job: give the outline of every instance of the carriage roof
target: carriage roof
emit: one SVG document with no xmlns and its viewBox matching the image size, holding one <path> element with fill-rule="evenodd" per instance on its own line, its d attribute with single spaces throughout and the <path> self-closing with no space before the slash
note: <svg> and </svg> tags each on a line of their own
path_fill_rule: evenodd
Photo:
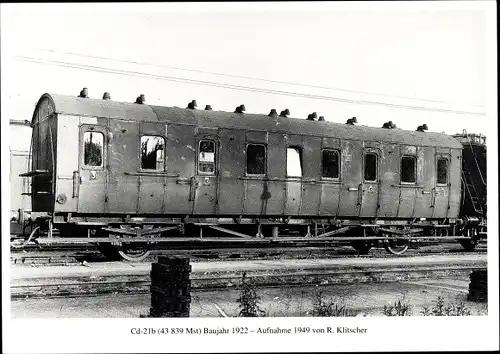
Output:
<svg viewBox="0 0 500 354">
<path fill-rule="evenodd" d="M 220 111 L 195 110 L 176 107 L 169 107 L 85 98 L 53 94 L 43 94 L 37 107 L 43 99 L 49 99 L 55 113 L 72 115 L 98 117 L 143 122 L 160 122 L 189 124 L 201 127 L 252 130 L 327 137 L 367 141 L 376 141 L 414 145 L 431 146 L 461 149 L 462 147 L 458 140 L 448 135 L 440 133 L 411 131 L 400 129 L 390 129 L 325 122 L 311 121 L 303 119 L 280 117 L 270 117 L 265 114 L 245 114 Z M 34 124 L 37 116 L 35 109 L 32 124 Z"/>
</svg>

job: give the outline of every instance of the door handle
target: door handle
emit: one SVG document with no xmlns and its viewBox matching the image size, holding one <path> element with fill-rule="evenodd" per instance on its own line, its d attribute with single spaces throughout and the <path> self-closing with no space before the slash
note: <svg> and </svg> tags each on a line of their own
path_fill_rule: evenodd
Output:
<svg viewBox="0 0 500 354">
<path fill-rule="evenodd" d="M 73 174 L 73 191 L 72 196 L 73 198 L 78 197 L 79 191 L 79 185 L 80 185 L 82 180 L 80 176 L 78 171 L 74 171 Z"/>
<path fill-rule="evenodd" d="M 359 189 L 355 187 L 349 187 L 348 190 L 351 191 L 358 191 Z"/>
<path fill-rule="evenodd" d="M 422 194 L 430 194 L 433 192 L 427 191 L 422 191 Z"/>
<path fill-rule="evenodd" d="M 362 205 L 363 198 L 363 194 L 364 192 L 362 186 L 362 184 L 360 184 L 358 188 L 358 205 Z"/>
<path fill-rule="evenodd" d="M 432 196 L 431 197 L 431 206 L 429 207 L 434 208 L 435 204 L 436 194 L 436 188 L 433 188 L 431 191 Z"/>
<path fill-rule="evenodd" d="M 185 178 L 180 178 L 176 180 L 176 183 L 179 184 L 183 185 L 184 184 L 192 184 L 191 179 Z"/>
<path fill-rule="evenodd" d="M 195 176 L 192 176 L 190 180 L 190 186 L 189 201 L 194 201 L 195 199 L 196 194 L 196 190 L 199 184 L 199 182 Z"/>
</svg>

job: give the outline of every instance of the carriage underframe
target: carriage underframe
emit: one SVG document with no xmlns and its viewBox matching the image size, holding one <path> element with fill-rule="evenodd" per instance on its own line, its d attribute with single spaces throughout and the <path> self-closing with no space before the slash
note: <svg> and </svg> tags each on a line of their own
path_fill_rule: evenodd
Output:
<svg viewBox="0 0 500 354">
<path fill-rule="evenodd" d="M 147 215 L 123 215 L 112 217 L 103 217 L 99 215 L 73 215 L 69 213 L 60 215 L 38 215 L 22 221 L 25 230 L 30 230 L 25 243 L 32 241 L 47 244 L 68 244 L 82 242 L 97 244 L 102 253 L 109 259 L 117 260 L 140 261 L 145 259 L 160 243 L 164 245 L 186 245 L 216 243 L 242 243 L 259 245 L 300 242 L 300 244 L 315 243 L 348 243 L 361 254 L 367 254 L 372 247 L 380 242 L 389 253 L 399 255 L 404 253 L 413 241 L 457 241 L 467 250 L 473 250 L 481 238 L 486 238 L 486 224 L 478 218 L 472 217 L 453 219 L 366 219 L 332 218 L 252 217 L 179 217 L 163 218 Z"/>
</svg>

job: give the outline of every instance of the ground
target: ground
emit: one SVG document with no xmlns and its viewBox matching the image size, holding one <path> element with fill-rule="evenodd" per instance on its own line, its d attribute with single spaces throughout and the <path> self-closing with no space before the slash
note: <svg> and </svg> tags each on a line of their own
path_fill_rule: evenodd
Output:
<svg viewBox="0 0 500 354">
<path fill-rule="evenodd" d="M 350 309 L 358 316 L 383 316 L 384 305 L 388 306 L 399 300 L 410 305 L 411 315 L 420 316 L 424 306 L 433 307 L 439 295 L 443 297 L 446 305 L 464 303 L 473 315 L 487 315 L 487 304 L 467 301 L 469 281 L 468 276 L 431 280 L 422 280 L 410 282 L 400 282 L 307 286 L 255 288 L 261 299 L 260 307 L 265 317 L 292 317 L 312 316 L 316 293 L 321 290 L 324 301 L 333 301 Z M 148 314 L 151 300 L 149 293 L 133 294 L 123 294 L 116 293 L 101 296 L 58 298 L 24 299 L 11 301 L 12 318 L 136 318 Z M 213 291 L 192 291 L 192 295 L 190 317 L 236 317 L 239 311 L 237 300 L 240 290 L 233 288 Z"/>
</svg>

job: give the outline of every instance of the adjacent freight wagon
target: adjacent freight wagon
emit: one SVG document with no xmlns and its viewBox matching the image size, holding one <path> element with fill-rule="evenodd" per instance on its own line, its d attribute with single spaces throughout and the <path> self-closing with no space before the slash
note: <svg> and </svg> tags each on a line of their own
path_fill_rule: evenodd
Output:
<svg viewBox="0 0 500 354">
<path fill-rule="evenodd" d="M 31 134 L 30 121 L 10 120 L 9 125 L 11 137 L 17 137 L 10 142 L 10 173 L 9 177 L 10 187 L 10 208 L 11 214 L 15 216 L 19 214 L 19 210 L 23 210 L 28 214 L 31 209 L 31 199 L 30 182 L 29 178 L 19 176 L 30 169 L 30 157 L 29 149 Z M 10 226 L 10 231 L 12 235 L 18 235 L 23 233 L 23 225 L 17 222 L 11 222 Z"/>
</svg>

